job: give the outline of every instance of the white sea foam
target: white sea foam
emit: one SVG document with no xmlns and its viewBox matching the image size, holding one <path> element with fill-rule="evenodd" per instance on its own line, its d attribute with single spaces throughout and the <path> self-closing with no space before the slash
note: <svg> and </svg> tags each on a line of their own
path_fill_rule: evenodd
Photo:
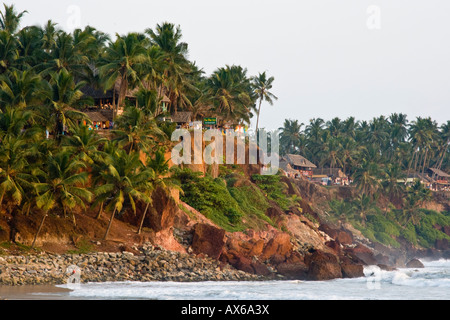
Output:
<svg viewBox="0 0 450 320">
<path fill-rule="evenodd" d="M 422 269 L 408 268 L 403 268 L 392 271 L 381 270 L 378 266 L 365 266 L 364 271 L 365 277 L 350 279 L 339 279 L 328 281 L 274 281 L 252 282 L 188 282 L 184 283 L 170 282 L 125 282 L 91 283 L 83 284 L 69 293 L 62 293 L 74 298 L 95 299 L 147 299 L 170 300 L 244 300 L 248 299 L 265 300 L 344 299 L 348 300 L 355 299 L 410 300 L 415 299 L 439 299 L 450 300 L 450 260 L 440 260 L 438 261 L 422 261 L 426 267 Z"/>
</svg>

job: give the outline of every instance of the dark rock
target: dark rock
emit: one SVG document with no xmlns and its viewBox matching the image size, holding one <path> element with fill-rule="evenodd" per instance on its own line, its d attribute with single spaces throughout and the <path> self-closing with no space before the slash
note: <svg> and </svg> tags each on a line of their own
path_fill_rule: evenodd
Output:
<svg viewBox="0 0 450 320">
<path fill-rule="evenodd" d="M 424 266 L 422 262 L 420 260 L 416 259 L 413 259 L 407 263 L 406 266 L 408 268 L 424 268 Z"/>
<path fill-rule="evenodd" d="M 352 233 L 346 230 L 342 229 L 340 230 L 339 230 L 336 238 L 334 239 L 336 240 L 340 243 L 344 245 L 351 245 L 353 242 L 353 237 Z"/>
<path fill-rule="evenodd" d="M 324 252 L 317 249 L 315 252 L 305 258 L 305 263 L 308 267 L 308 271 L 307 276 L 309 280 L 328 280 L 338 278 L 342 278 L 342 272 L 341 267 L 338 260 L 338 257 L 332 254 Z"/>
<path fill-rule="evenodd" d="M 192 248 L 193 252 L 199 254 L 201 253 L 206 254 L 211 258 L 218 259 L 222 252 L 225 243 L 224 240 L 225 230 L 211 225 L 202 223 L 198 223 L 194 228 L 194 233 L 192 243 Z"/>
<path fill-rule="evenodd" d="M 304 263 L 300 262 L 296 263 L 282 263 L 277 266 L 277 269 L 278 273 L 284 276 L 288 279 L 293 279 L 300 280 L 305 279 L 307 278 L 308 268 Z"/>
<path fill-rule="evenodd" d="M 346 248 L 346 253 L 351 256 L 364 262 L 364 264 L 369 265 L 375 265 L 378 263 L 376 259 L 372 250 L 363 245 L 359 244 L 356 247 L 352 248 Z"/>
<path fill-rule="evenodd" d="M 264 264 L 258 261 L 254 261 L 251 264 L 252 269 L 253 267 L 253 273 L 257 275 L 266 276 L 270 275 L 271 273 L 267 266 Z"/>
<path fill-rule="evenodd" d="M 328 241 L 324 244 L 328 247 L 332 249 L 335 253 L 339 255 L 341 253 L 341 249 L 340 245 L 338 241 L 330 240 L 332 241 Z"/>
<path fill-rule="evenodd" d="M 449 243 L 448 239 L 437 239 L 435 243 L 435 248 L 438 250 L 445 250 L 449 249 Z"/>
<path fill-rule="evenodd" d="M 309 265 L 308 274 L 308 280 L 318 280 L 316 281 L 324 280 L 329 280 L 338 278 L 342 278 L 342 274 L 341 267 L 338 263 L 326 262 L 318 262 L 314 261 Z"/>
<path fill-rule="evenodd" d="M 396 268 L 385 264 L 378 264 L 377 266 L 382 270 L 389 271 L 393 271 L 397 270 Z"/>
<path fill-rule="evenodd" d="M 364 269 L 363 265 L 357 264 L 342 264 L 341 266 L 342 274 L 344 278 L 352 278 L 363 277 L 364 275 Z"/>
</svg>

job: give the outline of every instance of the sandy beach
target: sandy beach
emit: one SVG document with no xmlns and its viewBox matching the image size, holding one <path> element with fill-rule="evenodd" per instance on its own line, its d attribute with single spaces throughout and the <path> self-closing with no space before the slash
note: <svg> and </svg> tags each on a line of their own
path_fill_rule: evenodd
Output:
<svg viewBox="0 0 450 320">
<path fill-rule="evenodd" d="M 68 296 L 63 295 L 60 293 L 66 292 L 70 292 L 70 289 L 65 288 L 61 288 L 54 285 L 48 285 L 28 285 L 16 286 L 0 285 L 0 300 L 67 300 L 73 300 Z"/>
</svg>

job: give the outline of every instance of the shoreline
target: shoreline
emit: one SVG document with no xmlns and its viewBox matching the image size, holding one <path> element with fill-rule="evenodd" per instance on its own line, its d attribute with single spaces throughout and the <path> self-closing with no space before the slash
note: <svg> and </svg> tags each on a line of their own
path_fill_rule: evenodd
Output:
<svg viewBox="0 0 450 320">
<path fill-rule="evenodd" d="M 229 265 L 225 265 L 216 260 L 209 257 L 200 257 L 167 250 L 149 244 L 136 248 L 136 254 L 131 252 L 100 252 L 81 254 L 60 254 L 44 253 L 29 255 L 7 256 L 0 256 L 0 286 L 51 285 L 66 284 L 69 278 L 76 283 L 119 281 L 172 281 L 183 282 L 206 281 L 226 281 L 263 280 L 267 278 L 235 269 Z"/>
<path fill-rule="evenodd" d="M 70 284 L 65 283 L 61 284 L 37 284 L 33 285 L 29 284 L 19 285 L 8 285 L 0 284 L 0 300 L 68 300 L 104 300 L 100 297 L 71 296 L 70 292 L 77 289 L 77 284 L 73 284 L 72 288 Z M 204 280 L 194 281 L 195 283 L 220 282 L 240 282 L 242 283 L 259 281 L 262 282 L 279 282 L 287 281 L 288 283 L 293 281 L 310 285 L 317 281 L 280 279 L 246 279 L 238 281 L 234 280 L 210 281 L 212 280 Z M 405 274 L 405 270 L 410 270 L 418 273 L 420 268 L 402 268 L 391 270 L 383 270 L 378 267 L 379 272 L 389 272 Z M 375 286 L 377 275 L 371 274 L 368 270 L 364 276 L 367 280 L 367 285 L 371 285 Z M 123 283 L 144 282 L 139 280 L 135 280 L 121 281 L 117 280 L 115 281 L 109 281 L 97 282 L 95 283 L 100 285 L 104 284 L 107 285 L 121 282 Z M 152 284 L 165 282 L 182 283 L 186 283 L 186 281 L 146 281 L 146 283 Z M 441 261 L 446 262 L 450 260 L 446 259 L 438 259 L 436 260 L 426 260 L 427 263 Z M 326 282 L 332 282 L 337 279 L 326 281 L 318 281 L 319 286 Z M 436 267 L 428 265 L 424 269 Z M 83 282 L 82 285 L 95 282 Z M 381 281 L 381 274 L 379 274 L 380 278 L 379 281 Z M 378 266 L 366 266 L 369 267 L 376 267 Z"/>
</svg>

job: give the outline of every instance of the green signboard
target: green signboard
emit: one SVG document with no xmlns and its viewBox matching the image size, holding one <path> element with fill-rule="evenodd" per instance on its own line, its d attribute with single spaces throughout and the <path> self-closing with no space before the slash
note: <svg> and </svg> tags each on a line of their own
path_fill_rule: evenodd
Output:
<svg viewBox="0 0 450 320">
<path fill-rule="evenodd" d="M 203 124 L 206 125 L 216 125 L 217 123 L 217 118 L 204 118 L 203 120 Z"/>
</svg>

